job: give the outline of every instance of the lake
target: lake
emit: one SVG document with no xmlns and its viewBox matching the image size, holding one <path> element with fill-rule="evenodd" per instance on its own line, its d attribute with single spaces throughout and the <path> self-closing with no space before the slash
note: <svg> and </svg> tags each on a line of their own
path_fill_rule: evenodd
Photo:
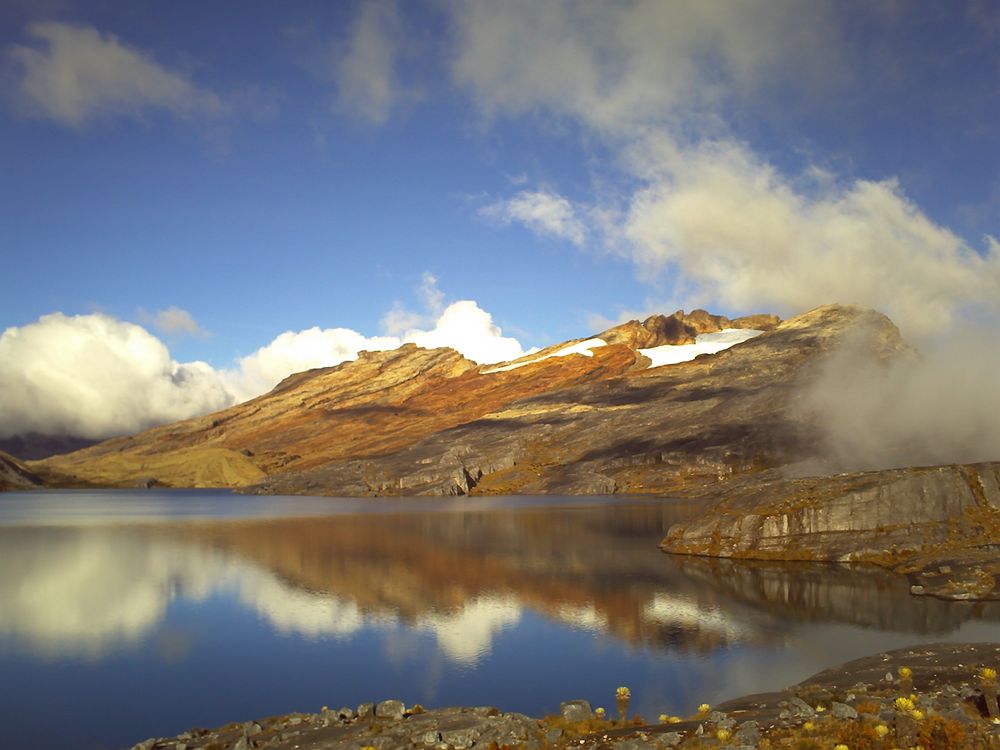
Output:
<svg viewBox="0 0 1000 750">
<path fill-rule="evenodd" d="M 840 661 L 917 642 L 1000 640 L 1000 603 L 949 603 L 909 595 L 906 580 L 881 571 L 836 565 L 745 563 L 665 555 L 656 546 L 668 527 L 693 511 L 684 503 L 622 498 L 486 498 L 377 500 L 242 496 L 223 491 L 146 491 L 0 493 L 0 670 L 5 688 L 1 714 L 8 746 L 40 748 L 122 748 L 142 739 L 280 713 L 394 698 L 427 706 L 492 705 L 536 715 L 557 712 L 561 700 L 580 697 L 613 710 L 616 686 L 631 688 L 632 708 L 652 721 L 662 712 L 689 714 L 699 704 L 787 686 Z"/>
</svg>

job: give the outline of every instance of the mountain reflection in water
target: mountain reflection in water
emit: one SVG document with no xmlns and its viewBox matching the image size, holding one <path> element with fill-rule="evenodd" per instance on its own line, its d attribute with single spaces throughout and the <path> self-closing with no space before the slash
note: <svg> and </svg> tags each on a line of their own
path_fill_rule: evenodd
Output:
<svg viewBox="0 0 1000 750">
<path fill-rule="evenodd" d="M 924 640 L 1000 636 L 1000 605 L 951 603 L 910 596 L 906 580 L 881 571 L 833 565 L 749 563 L 663 555 L 655 546 L 669 525 L 690 512 L 684 505 L 648 503 L 628 505 L 613 502 L 588 506 L 459 512 L 393 512 L 321 517 L 99 525 L 0 526 L 0 669 L 37 686 L 14 699 L 27 727 L 67 686 L 66 674 L 74 671 L 93 685 L 94 701 L 137 701 L 124 724 L 119 710 L 80 718 L 94 747 L 270 713 L 395 696 L 434 705 L 481 702 L 537 713 L 555 710 L 560 699 L 582 696 L 601 703 L 618 683 L 631 685 L 640 712 L 688 711 L 699 702 L 782 686 L 827 665 L 877 649 Z M 58 746 L 69 738 L 54 730 L 49 740 L 30 734 L 32 746 Z M 251 687 L 265 670 L 268 685 Z"/>
</svg>

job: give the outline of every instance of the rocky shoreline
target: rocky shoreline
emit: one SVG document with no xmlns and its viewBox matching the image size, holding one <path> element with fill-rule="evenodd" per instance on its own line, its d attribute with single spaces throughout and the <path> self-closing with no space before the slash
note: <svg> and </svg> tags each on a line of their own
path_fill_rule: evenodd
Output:
<svg viewBox="0 0 1000 750">
<path fill-rule="evenodd" d="M 848 748 L 922 748 L 926 750 L 997 747 L 1000 743 L 1000 710 L 997 705 L 997 668 L 1000 663 L 1000 644 L 935 644 L 905 648 L 858 659 L 819 673 L 786 690 L 742 697 L 713 707 L 701 706 L 692 717 L 660 716 L 651 721 L 628 714 L 629 690 L 619 687 L 615 710 L 594 709 L 584 700 L 562 702 L 559 713 L 539 719 L 490 707 L 462 707 L 427 710 L 390 700 L 334 710 L 325 707 L 315 713 L 298 713 L 228 725 L 213 730 L 195 729 L 170 738 L 152 738 L 134 745 L 132 750 L 248 750 L 252 748 L 332 750 L 482 750 L 564 748 L 635 750 L 674 748 Z"/>
<path fill-rule="evenodd" d="M 1000 462 L 975 464 L 911 468 L 761 482 L 730 490 L 690 521 L 673 525 L 660 545 L 665 552 L 724 558 L 771 560 L 800 560 L 873 563 L 907 576 L 914 595 L 929 595 L 948 600 L 1000 600 Z"/>
</svg>

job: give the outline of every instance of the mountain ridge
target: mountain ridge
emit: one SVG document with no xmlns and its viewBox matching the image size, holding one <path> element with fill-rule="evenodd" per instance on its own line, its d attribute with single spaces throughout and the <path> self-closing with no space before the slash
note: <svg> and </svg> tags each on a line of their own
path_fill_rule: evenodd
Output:
<svg viewBox="0 0 1000 750">
<path fill-rule="evenodd" d="M 289 375 L 266 394 L 216 413 L 153 428 L 133 436 L 114 438 L 69 454 L 32 462 L 31 466 L 53 484 L 207 486 L 246 487 L 283 472 L 312 470 L 330 461 L 365 458 L 392 453 L 440 431 L 468 423 L 502 409 L 517 400 L 566 387 L 605 380 L 648 367 L 650 361 L 638 352 L 639 346 L 667 346 L 689 344 L 698 334 L 749 323 L 774 328 L 779 318 L 765 315 L 734 320 L 697 310 L 627 322 L 602 333 L 612 340 L 580 356 L 556 357 L 554 352 L 587 339 L 574 339 L 507 363 L 502 372 L 489 372 L 498 365 L 477 365 L 450 349 L 421 349 L 411 344 L 386 352 L 360 352 L 357 360 Z"/>
</svg>

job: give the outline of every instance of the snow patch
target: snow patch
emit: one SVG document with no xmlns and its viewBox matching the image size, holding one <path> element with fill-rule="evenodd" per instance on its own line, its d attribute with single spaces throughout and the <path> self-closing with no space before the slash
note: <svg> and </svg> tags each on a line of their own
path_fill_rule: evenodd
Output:
<svg viewBox="0 0 1000 750">
<path fill-rule="evenodd" d="M 731 347 L 760 335 L 763 331 L 752 329 L 725 329 L 718 332 L 698 335 L 694 344 L 674 345 L 669 345 L 637 350 L 651 360 L 650 368 L 690 361 L 702 354 L 713 354 Z"/>
<path fill-rule="evenodd" d="M 569 345 L 549 354 L 528 361 L 511 364 L 482 371 L 482 374 L 488 374 L 513 370 L 525 366 L 539 362 L 554 357 L 562 357 L 574 354 L 581 354 L 589 357 L 593 356 L 593 349 L 607 345 L 607 342 L 599 338 L 594 338 Z"/>
</svg>

